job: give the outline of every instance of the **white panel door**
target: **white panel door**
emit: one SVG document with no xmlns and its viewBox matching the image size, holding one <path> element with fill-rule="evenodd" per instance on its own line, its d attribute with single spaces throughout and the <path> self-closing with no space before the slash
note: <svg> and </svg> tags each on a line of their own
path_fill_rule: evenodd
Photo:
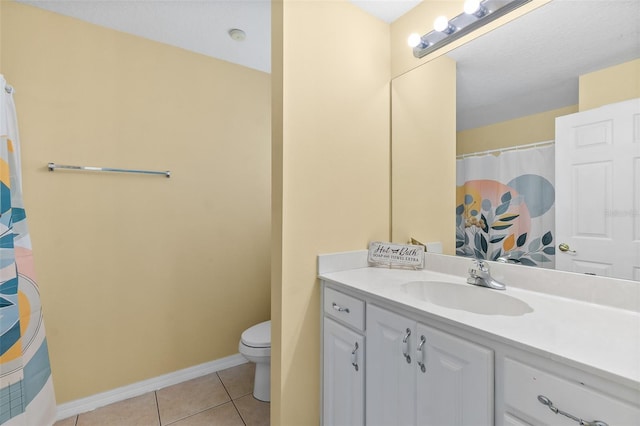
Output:
<svg viewBox="0 0 640 426">
<path fill-rule="evenodd" d="M 324 318 L 323 365 L 323 425 L 352 426 L 364 425 L 364 337 L 330 319 Z"/>
<path fill-rule="evenodd" d="M 417 324 L 417 341 L 416 354 L 416 363 L 424 363 L 425 369 L 418 368 L 417 395 L 417 425 L 433 426 L 460 426 L 465 425 L 472 426 L 493 425 L 494 398 L 493 385 L 493 351 L 489 349 L 421 324 Z"/>
<path fill-rule="evenodd" d="M 371 305 L 367 305 L 366 329 L 367 333 L 366 380 L 367 385 L 366 402 L 366 425 L 371 426 L 377 425 L 384 426 L 416 425 L 416 372 L 415 363 L 412 358 L 415 340 L 415 322 L 384 309 Z"/>
<path fill-rule="evenodd" d="M 640 98 L 556 118 L 556 240 L 559 245 L 563 243 L 569 246 L 569 251 L 556 250 L 556 267 L 561 270 L 630 279 L 640 279 Z"/>
</svg>

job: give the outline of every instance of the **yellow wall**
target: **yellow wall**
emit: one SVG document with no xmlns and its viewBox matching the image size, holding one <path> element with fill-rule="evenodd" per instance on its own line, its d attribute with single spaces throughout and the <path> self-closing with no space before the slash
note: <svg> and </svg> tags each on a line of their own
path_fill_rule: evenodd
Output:
<svg viewBox="0 0 640 426">
<path fill-rule="evenodd" d="M 62 403 L 237 353 L 238 337 L 247 326 L 269 318 L 270 178 L 270 75 L 12 2 L 2 2 L 2 72 L 14 88 L 21 133 L 25 202 L 30 224 L 58 403 Z M 63 164 L 171 170 L 172 177 L 61 171 L 47 172 L 46 164 L 52 160 Z"/>
<path fill-rule="evenodd" d="M 640 97 L 640 59 L 636 59 L 622 64 L 580 76 L 579 81 L 579 107 L 580 111 L 590 109 L 608 104 Z"/>
<path fill-rule="evenodd" d="M 273 103 L 274 154 L 273 205 L 275 229 L 281 224 L 280 241 L 274 243 L 273 263 L 274 281 L 272 322 L 279 329 L 278 344 L 272 347 L 272 425 L 318 425 L 319 419 L 320 296 L 316 267 L 316 254 L 366 248 L 369 241 L 389 239 L 389 26 L 345 1 L 291 1 L 273 6 L 273 62 L 272 77 L 274 82 Z M 281 170 L 276 170 L 276 164 L 281 164 Z"/>
<path fill-rule="evenodd" d="M 439 241 L 443 243 L 444 253 L 455 254 L 455 235 L 451 230 L 455 228 L 455 217 L 449 213 L 455 209 L 455 193 L 451 190 L 455 181 L 456 113 L 455 95 L 456 87 L 456 62 L 444 56 L 392 80 L 392 221 L 393 241 L 407 243 L 411 236 L 423 242 Z"/>
<path fill-rule="evenodd" d="M 456 155 L 460 155 L 533 143 L 555 140 L 555 118 L 577 112 L 578 105 L 565 107 L 485 126 L 458 132 L 457 137 L 457 150 Z"/>
</svg>

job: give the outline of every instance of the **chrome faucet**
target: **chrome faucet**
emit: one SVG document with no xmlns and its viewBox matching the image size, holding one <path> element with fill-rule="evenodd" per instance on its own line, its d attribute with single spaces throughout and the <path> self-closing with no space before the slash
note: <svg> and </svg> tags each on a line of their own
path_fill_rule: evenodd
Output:
<svg viewBox="0 0 640 426">
<path fill-rule="evenodd" d="M 474 259 L 468 271 L 470 276 L 467 279 L 467 283 L 498 290 L 506 290 L 506 285 L 497 281 L 490 275 L 490 269 L 485 261 Z"/>
<path fill-rule="evenodd" d="M 499 257 L 495 260 L 499 263 L 507 263 L 516 264 L 517 262 L 517 261 L 511 258 L 511 254 L 510 253 L 503 256 Z"/>
</svg>

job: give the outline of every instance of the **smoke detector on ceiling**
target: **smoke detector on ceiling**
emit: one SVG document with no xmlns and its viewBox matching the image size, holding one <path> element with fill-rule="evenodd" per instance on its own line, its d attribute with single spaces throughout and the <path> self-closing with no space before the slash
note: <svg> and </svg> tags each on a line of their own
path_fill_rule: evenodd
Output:
<svg viewBox="0 0 640 426">
<path fill-rule="evenodd" d="M 236 41 L 244 41 L 246 38 L 246 34 L 243 30 L 234 28 L 229 30 L 228 33 L 231 38 Z"/>
</svg>

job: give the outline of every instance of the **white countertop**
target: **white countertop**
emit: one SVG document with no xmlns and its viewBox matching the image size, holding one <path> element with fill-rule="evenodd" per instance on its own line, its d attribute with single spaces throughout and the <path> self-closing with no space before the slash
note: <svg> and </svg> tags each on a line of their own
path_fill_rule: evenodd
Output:
<svg viewBox="0 0 640 426">
<path fill-rule="evenodd" d="M 359 267 L 335 272 L 320 272 L 320 278 L 377 298 L 383 298 L 427 314 L 447 323 L 460 326 L 484 336 L 522 348 L 545 354 L 549 358 L 559 360 L 589 372 L 637 389 L 640 385 L 640 316 L 638 312 L 517 288 L 506 282 L 507 289 L 500 292 L 518 299 L 529 305 L 533 311 L 519 316 L 492 315 L 480 314 L 444 307 L 411 296 L 402 290 L 402 284 L 413 281 L 445 281 L 467 286 L 464 277 L 426 270 L 410 270 L 369 267 Z M 488 289 L 482 291 L 498 291 Z"/>
</svg>

